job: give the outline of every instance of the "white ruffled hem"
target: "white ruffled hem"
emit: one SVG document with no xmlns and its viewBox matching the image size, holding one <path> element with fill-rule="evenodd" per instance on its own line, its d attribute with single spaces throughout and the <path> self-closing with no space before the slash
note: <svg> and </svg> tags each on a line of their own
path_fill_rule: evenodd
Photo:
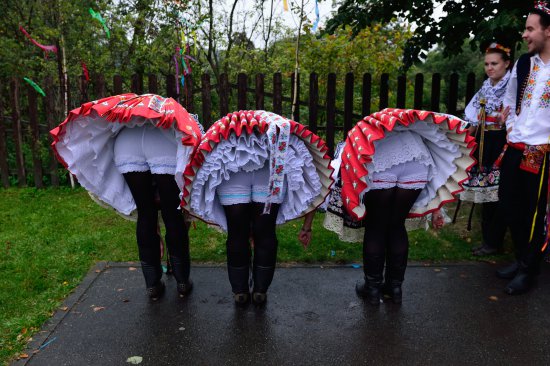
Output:
<svg viewBox="0 0 550 366">
<path fill-rule="evenodd" d="M 257 170 L 263 167 L 269 159 L 269 150 L 267 140 L 267 135 L 243 134 L 238 137 L 234 134 L 230 135 L 227 140 L 221 140 L 207 156 L 201 167 L 197 172 L 191 189 L 190 206 L 192 214 L 197 216 L 208 222 L 218 224 L 223 230 L 227 230 L 227 223 L 223 208 L 216 193 L 216 189 L 222 181 L 230 179 L 230 173 L 241 170 L 249 172 Z M 290 135 L 285 165 L 285 188 L 284 198 L 278 213 L 277 225 L 298 217 L 307 209 L 321 193 L 322 185 L 311 155 L 304 142 L 294 135 Z"/>
<path fill-rule="evenodd" d="M 426 207 L 436 197 L 438 189 L 444 185 L 447 181 L 458 169 L 453 162 L 462 155 L 458 145 L 449 140 L 446 134 L 438 128 L 435 124 L 419 121 L 406 127 L 402 126 L 396 126 L 394 130 L 387 134 L 396 133 L 403 130 L 413 132 L 421 137 L 423 142 L 431 155 L 431 159 L 419 159 L 418 162 L 428 166 L 429 170 L 427 183 L 414 204 L 411 211 Z M 373 188 L 372 179 L 372 175 L 370 174 L 366 177 L 367 189 L 359 195 L 361 200 L 368 191 Z M 367 165 L 367 170 L 370 172 L 374 170 L 374 165 L 371 163 Z"/>
<path fill-rule="evenodd" d="M 336 214 L 327 211 L 323 223 L 324 228 L 337 234 L 340 241 L 351 243 L 362 243 L 364 238 L 365 228 L 362 226 L 356 228 L 344 225 L 344 218 Z M 409 218 L 405 220 L 405 227 L 408 232 L 420 229 L 429 230 L 429 215 L 417 218 Z"/>
</svg>

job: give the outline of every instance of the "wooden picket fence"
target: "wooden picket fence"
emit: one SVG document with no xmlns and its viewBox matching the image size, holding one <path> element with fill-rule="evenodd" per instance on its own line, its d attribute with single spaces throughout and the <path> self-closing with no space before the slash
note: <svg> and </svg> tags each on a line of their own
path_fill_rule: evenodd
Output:
<svg viewBox="0 0 550 366">
<path fill-rule="evenodd" d="M 65 183 L 67 174 L 57 162 L 49 145 L 51 141 L 48 132 L 65 118 L 63 111 L 60 95 L 67 95 L 69 110 L 87 101 L 127 92 L 161 94 L 178 100 L 189 112 L 197 114 L 205 127 L 209 127 L 216 119 L 234 110 L 265 109 L 289 117 L 308 126 L 314 132 L 324 136 L 331 154 L 336 142 L 359 120 L 370 113 L 390 106 L 390 99 L 393 103 L 392 107 L 422 109 L 457 114 L 459 102 L 469 101 L 476 91 L 475 75 L 471 73 L 466 76 L 465 95 L 459 97 L 459 75 L 451 74 L 445 80 L 445 90 L 442 89 L 442 74 L 431 74 L 431 89 L 426 93 L 425 74 L 416 74 L 413 80 L 409 80 L 402 74 L 391 80 L 389 74 L 382 74 L 378 83 L 373 83 L 371 74 L 364 74 L 358 82 L 354 74 L 347 73 L 343 82 L 338 83 L 336 74 L 328 74 L 325 80 L 315 73 L 309 75 L 308 89 L 303 91 L 299 73 L 297 83 L 294 82 L 294 74 L 286 76 L 276 72 L 269 81 L 264 74 L 253 75 L 239 74 L 233 84 L 225 73 L 220 76 L 217 83 L 212 83 L 210 75 L 202 74 L 199 83 L 187 76 L 185 88 L 178 85 L 174 75 L 159 80 L 156 75 L 146 75 L 147 89 L 144 88 L 144 76 L 136 74 L 126 83 L 121 76 L 113 76 L 112 84 L 108 85 L 102 75 L 97 75 L 89 82 L 82 75 L 66 92 L 55 86 L 51 78 L 46 78 L 43 83 L 46 95 L 42 97 L 29 85 L 21 83 L 20 79 L 0 80 L 0 164 L 1 186 L 6 187 L 13 185 L 43 187 L 47 185 L 58 186 Z M 298 85 L 298 99 L 293 107 L 294 84 Z M 429 103 L 425 103 L 425 93 L 429 99 Z M 442 101 L 442 95 L 446 95 L 446 100 Z"/>
</svg>

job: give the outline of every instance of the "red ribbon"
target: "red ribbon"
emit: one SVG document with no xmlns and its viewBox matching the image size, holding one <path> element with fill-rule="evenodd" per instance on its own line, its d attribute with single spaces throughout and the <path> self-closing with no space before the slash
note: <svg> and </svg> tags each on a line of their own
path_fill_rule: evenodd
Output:
<svg viewBox="0 0 550 366">
<path fill-rule="evenodd" d="M 19 26 L 19 28 L 24 35 L 35 45 L 42 49 L 45 53 L 47 57 L 47 52 L 52 52 L 57 53 L 57 48 L 54 44 L 49 46 L 43 45 L 34 40 L 26 30 L 21 26 Z"/>
</svg>

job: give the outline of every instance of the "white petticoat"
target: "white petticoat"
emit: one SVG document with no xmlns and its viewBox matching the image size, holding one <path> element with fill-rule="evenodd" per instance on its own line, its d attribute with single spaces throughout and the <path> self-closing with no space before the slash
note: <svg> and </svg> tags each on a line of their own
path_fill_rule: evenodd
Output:
<svg viewBox="0 0 550 366">
<path fill-rule="evenodd" d="M 68 170 L 75 175 L 82 186 L 99 199 L 124 215 L 130 215 L 136 208 L 135 202 L 123 176 L 116 167 L 114 161 L 114 143 L 117 134 L 122 128 L 140 126 L 149 123 L 155 125 L 154 121 L 140 117 L 134 116 L 126 123 L 119 123 L 107 122 L 94 111 L 87 116 L 81 117 L 66 125 L 66 129 L 60 137 L 56 147 L 57 151 L 67 165 Z M 173 128 L 164 129 L 159 128 L 166 137 L 177 142 L 176 168 L 169 174 L 174 174 L 176 181 L 181 191 L 183 183 L 182 175 L 193 147 L 181 145 L 183 133 Z"/>
<path fill-rule="evenodd" d="M 384 139 L 375 141 L 375 153 L 373 157 L 373 162 L 367 165 L 368 172 L 380 172 L 393 166 L 411 161 L 416 161 L 429 167 L 428 182 L 413 205 L 412 209 L 426 206 L 436 195 L 437 190 L 444 184 L 450 176 L 456 172 L 457 168 L 452 162 L 461 156 L 459 146 L 448 139 L 445 133 L 434 124 L 419 121 L 406 127 L 398 125 L 392 131 L 387 133 Z M 362 193 L 361 197 L 372 188 L 372 176 L 370 173 L 367 177 L 367 189 Z"/>
<path fill-rule="evenodd" d="M 238 137 L 233 133 L 225 140 L 221 140 L 207 156 L 201 167 L 196 173 L 191 190 L 190 208 L 192 214 L 197 216 L 208 222 L 219 225 L 223 230 L 227 230 L 227 223 L 224 211 L 216 194 L 216 187 L 224 180 L 228 180 L 231 172 L 236 172 L 240 170 L 250 172 L 262 168 L 269 160 L 269 148 L 266 135 L 248 134 L 244 133 Z M 286 192 L 277 217 L 277 225 L 298 217 L 308 208 L 321 193 L 322 185 L 311 155 L 304 142 L 294 135 L 290 135 L 288 151 L 286 157 L 285 168 Z"/>
</svg>

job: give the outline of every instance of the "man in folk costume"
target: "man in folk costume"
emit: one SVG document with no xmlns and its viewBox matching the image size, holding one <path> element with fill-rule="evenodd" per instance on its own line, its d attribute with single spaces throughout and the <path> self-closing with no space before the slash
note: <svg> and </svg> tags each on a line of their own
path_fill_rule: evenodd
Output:
<svg viewBox="0 0 550 366">
<path fill-rule="evenodd" d="M 545 220 L 548 197 L 548 157 L 550 149 L 550 6 L 547 1 L 538 1 L 526 20 L 525 30 L 522 36 L 527 43 L 529 53 L 521 56 L 514 67 L 504 100 L 504 106 L 510 110 L 506 123 L 508 143 L 502 159 L 499 196 L 507 223 L 510 227 L 516 253 L 516 261 L 510 265 L 497 271 L 497 277 L 511 279 L 504 291 L 510 295 L 523 294 L 532 287 L 538 274 L 546 239 L 545 230 Z"/>
</svg>

